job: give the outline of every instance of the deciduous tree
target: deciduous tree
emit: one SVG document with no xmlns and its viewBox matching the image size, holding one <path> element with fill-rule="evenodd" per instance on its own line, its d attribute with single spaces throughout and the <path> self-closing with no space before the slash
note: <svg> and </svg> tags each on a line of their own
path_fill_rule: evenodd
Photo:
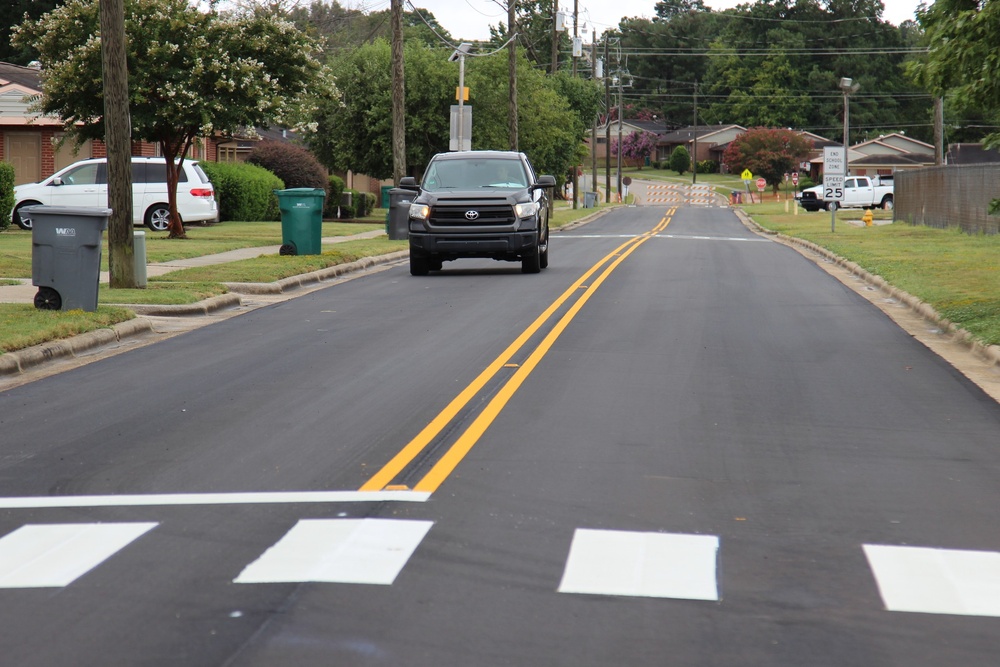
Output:
<svg viewBox="0 0 1000 667">
<path fill-rule="evenodd" d="M 290 23 L 268 14 L 202 12 L 186 0 L 125 0 L 131 119 L 133 138 L 157 143 L 166 161 L 171 217 L 170 238 L 184 237 L 184 228 L 177 213 L 175 192 L 180 165 L 195 139 L 217 131 L 228 132 L 289 121 L 297 103 L 305 99 L 321 68 L 312 55 L 313 43 Z M 43 89 L 39 110 L 61 117 L 67 131 L 82 139 L 104 137 L 104 118 L 98 0 L 69 0 L 39 20 L 24 23 L 16 30 L 15 43 L 20 46 L 34 45 L 41 55 Z"/>
<path fill-rule="evenodd" d="M 763 177 L 775 191 L 783 180 L 784 174 L 793 171 L 797 164 L 810 154 L 812 143 L 793 131 L 781 129 L 755 128 L 740 135 L 725 150 L 723 160 L 733 174 L 748 168 L 755 176 Z"/>
</svg>

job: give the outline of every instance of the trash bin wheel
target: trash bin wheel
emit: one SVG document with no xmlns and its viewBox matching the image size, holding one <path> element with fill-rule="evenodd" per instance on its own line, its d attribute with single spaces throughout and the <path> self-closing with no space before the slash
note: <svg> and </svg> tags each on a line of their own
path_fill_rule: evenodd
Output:
<svg viewBox="0 0 1000 667">
<path fill-rule="evenodd" d="M 62 302 L 60 294 L 52 287 L 40 287 L 34 298 L 34 305 L 36 309 L 47 310 L 61 310 Z"/>
<path fill-rule="evenodd" d="M 279 255 L 290 256 L 297 255 L 297 249 L 294 243 L 287 243 L 282 245 L 279 249 Z"/>
</svg>

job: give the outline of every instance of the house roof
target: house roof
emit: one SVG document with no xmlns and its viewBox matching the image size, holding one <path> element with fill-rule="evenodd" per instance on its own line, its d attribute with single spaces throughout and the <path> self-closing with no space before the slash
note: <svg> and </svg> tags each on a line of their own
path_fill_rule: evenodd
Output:
<svg viewBox="0 0 1000 667">
<path fill-rule="evenodd" d="M 27 88 L 37 92 L 41 92 L 41 83 L 39 70 L 33 68 L 16 65 L 10 63 L 0 62 L 0 88 L 13 84 Z"/>
<path fill-rule="evenodd" d="M 880 154 L 867 155 L 857 159 L 850 160 L 850 167 L 879 166 L 894 166 L 903 167 L 924 166 L 933 165 L 934 161 L 933 156 L 928 156 L 922 153 L 884 153 Z"/>
<path fill-rule="evenodd" d="M 682 144 L 691 142 L 696 137 L 700 139 L 727 129 L 734 128 L 741 130 L 746 130 L 742 126 L 731 124 L 719 124 L 721 125 L 690 126 L 675 130 L 661 137 L 661 143 L 674 144 Z"/>
<path fill-rule="evenodd" d="M 892 133 L 853 145 L 852 149 L 863 153 L 872 154 L 880 152 L 920 153 L 933 155 L 934 151 L 933 145 L 917 140 L 900 133 Z M 869 147 L 874 145 L 878 147 L 874 152 L 869 152 Z"/>
</svg>

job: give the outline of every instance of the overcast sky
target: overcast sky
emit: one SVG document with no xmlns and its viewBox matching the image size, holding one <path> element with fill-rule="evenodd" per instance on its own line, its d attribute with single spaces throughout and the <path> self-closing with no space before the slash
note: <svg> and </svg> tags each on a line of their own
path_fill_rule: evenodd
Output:
<svg viewBox="0 0 1000 667">
<path fill-rule="evenodd" d="M 431 11 L 437 19 L 456 39 L 485 40 L 489 38 L 489 26 L 506 22 L 506 12 L 496 0 L 410 0 L 414 6 Z M 595 28 L 599 35 L 608 29 L 617 27 L 622 17 L 653 17 L 656 0 L 577 0 L 579 9 L 578 27 L 581 33 L 589 37 Z M 882 18 L 897 25 L 903 21 L 914 18 L 914 13 L 921 0 L 882 0 L 886 8 Z M 378 11 L 389 7 L 389 0 L 348 0 L 341 2 L 342 6 L 359 8 L 368 11 Z M 717 10 L 734 7 L 740 4 L 745 4 L 748 0 L 706 0 L 706 5 Z M 559 5 L 562 10 L 573 10 L 573 0 L 560 0 Z M 505 0 L 500 0 L 505 7 Z"/>
</svg>

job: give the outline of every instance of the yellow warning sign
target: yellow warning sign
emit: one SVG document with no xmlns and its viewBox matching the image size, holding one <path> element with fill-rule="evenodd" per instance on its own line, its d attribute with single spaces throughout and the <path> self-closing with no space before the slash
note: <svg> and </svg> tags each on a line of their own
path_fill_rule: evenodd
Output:
<svg viewBox="0 0 1000 667">
<path fill-rule="evenodd" d="M 748 181 L 753 180 L 753 175 L 749 169 L 744 169 L 741 175 L 741 179 L 745 181 Z"/>
</svg>

